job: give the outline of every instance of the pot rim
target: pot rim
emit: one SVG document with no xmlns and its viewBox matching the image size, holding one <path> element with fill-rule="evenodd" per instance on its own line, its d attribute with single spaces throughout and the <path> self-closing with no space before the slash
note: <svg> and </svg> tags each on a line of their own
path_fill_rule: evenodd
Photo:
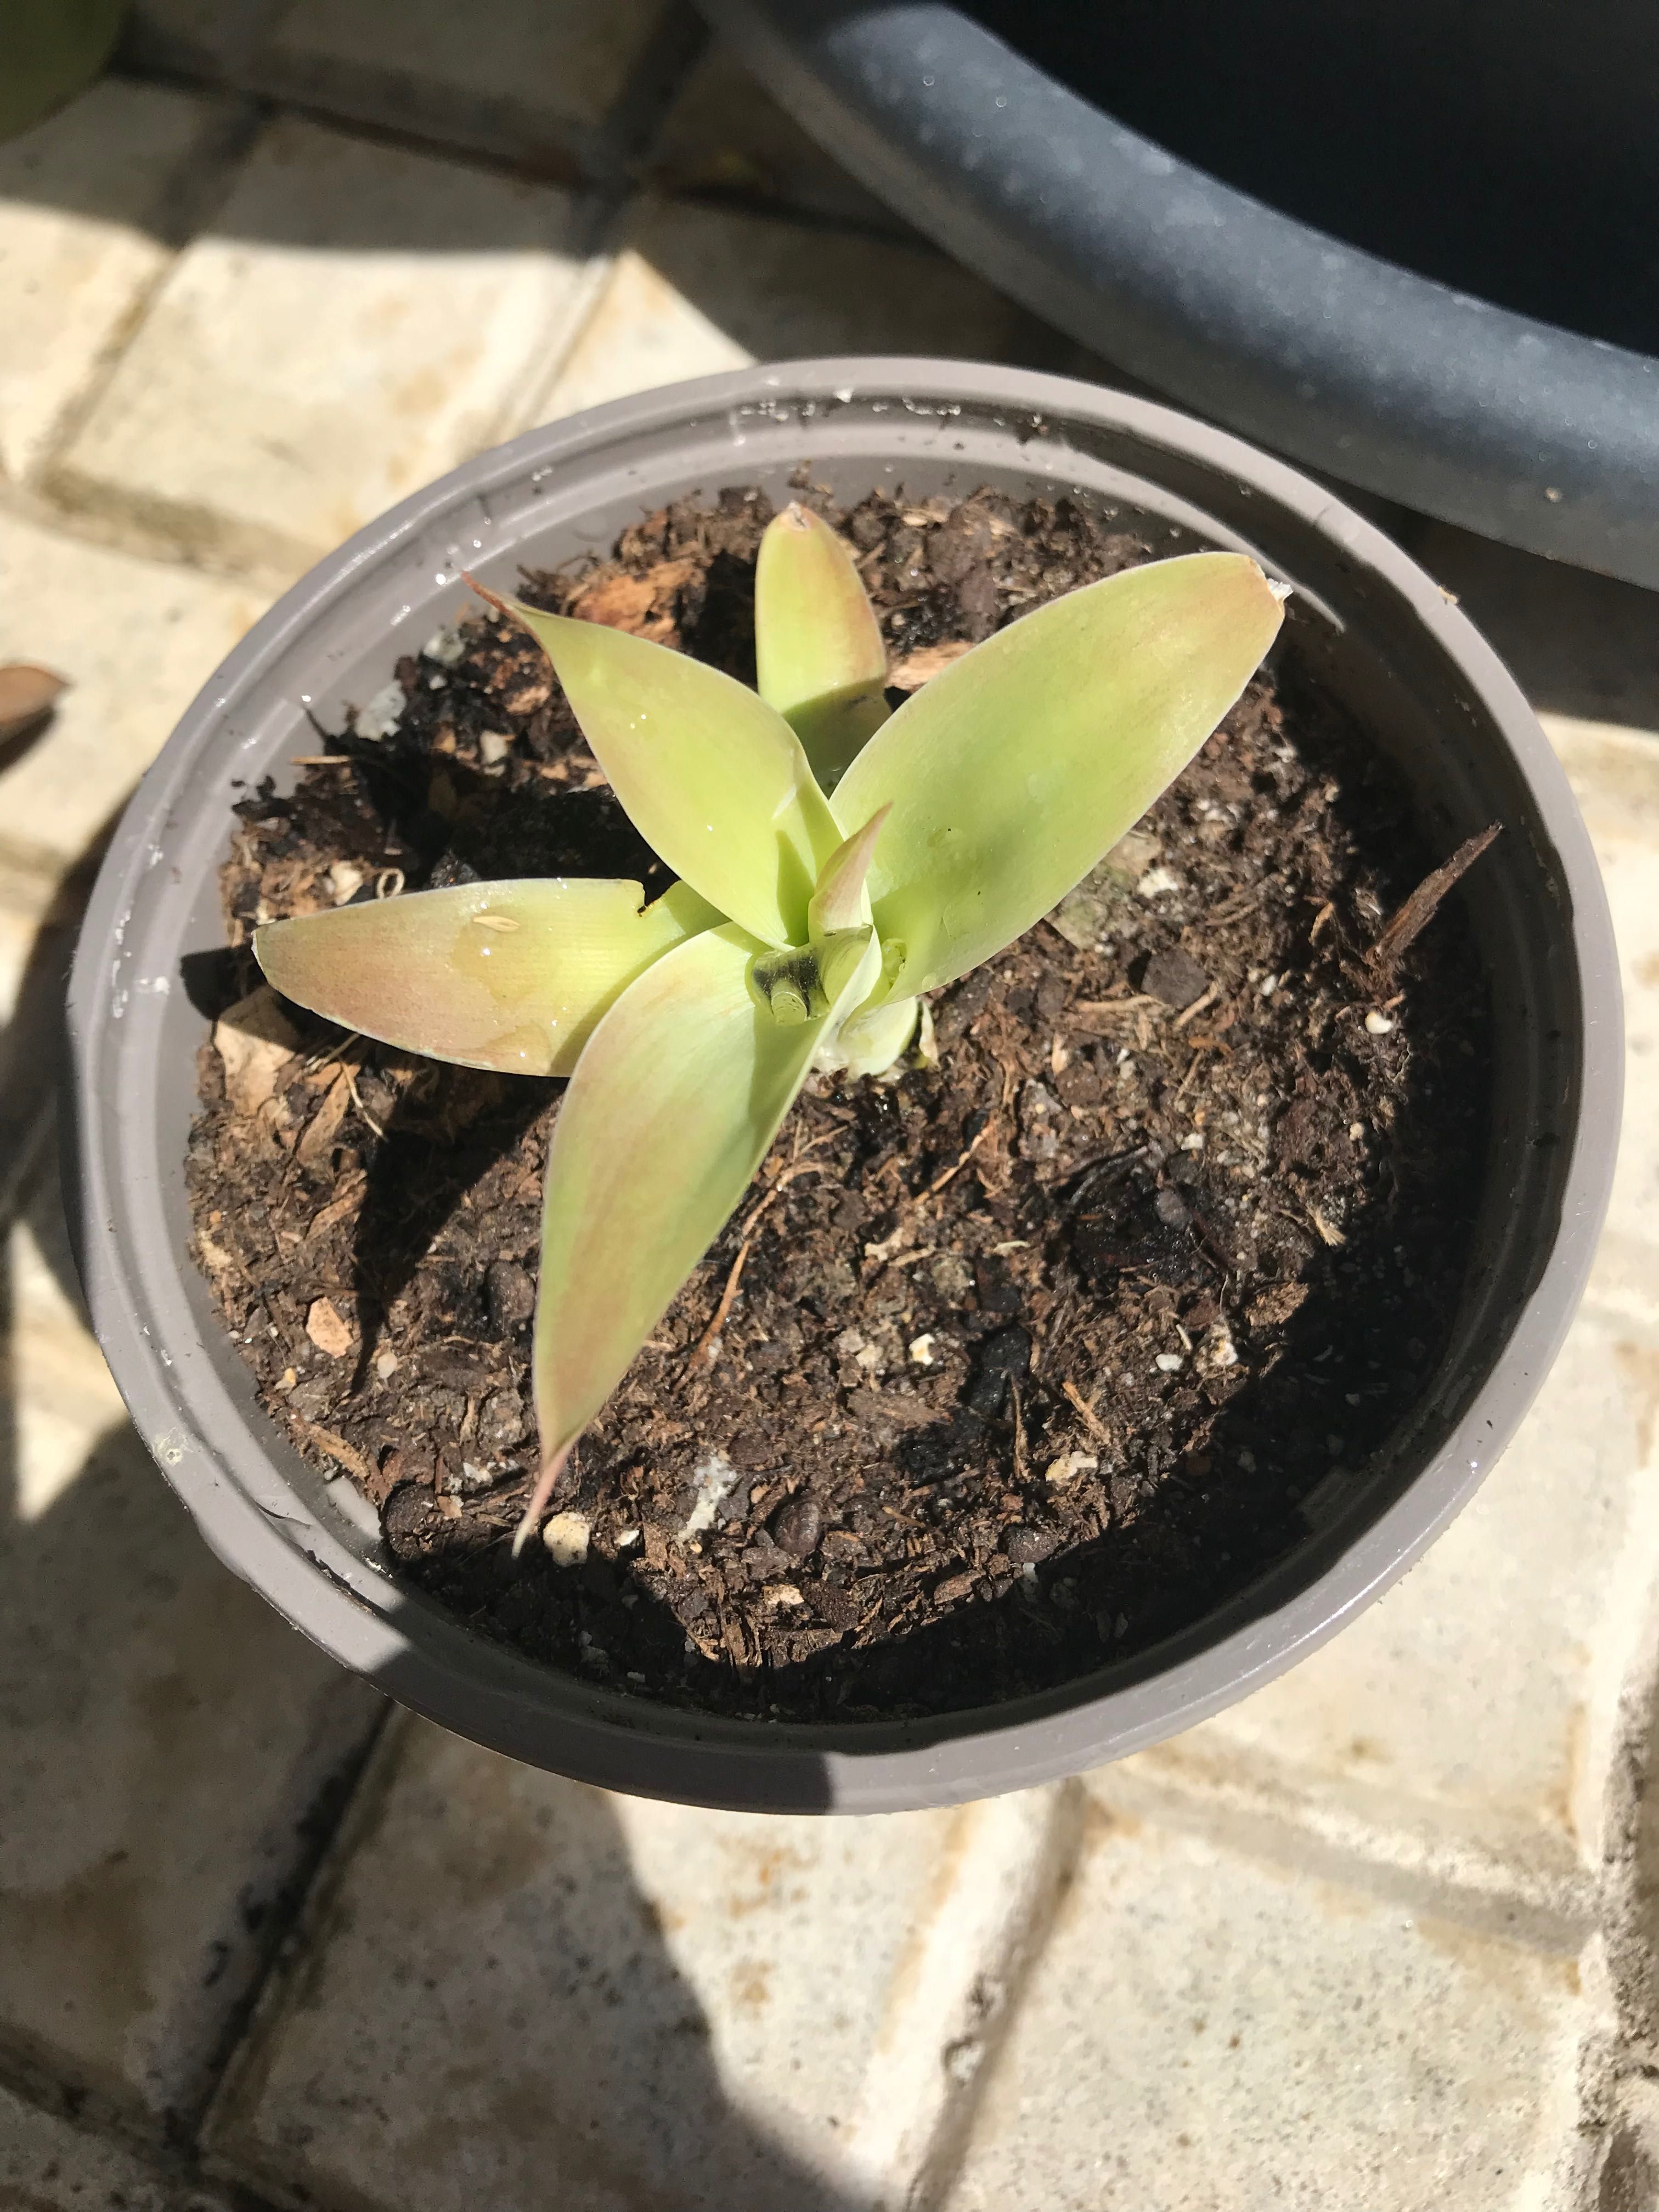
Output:
<svg viewBox="0 0 1659 2212">
<path fill-rule="evenodd" d="M 76 954 L 69 1006 L 73 1121 L 66 1128 L 64 1195 L 97 1336 L 140 1433 L 216 1553 L 314 1642 L 409 1705 L 489 1746 L 611 1788 L 743 1809 L 873 1811 L 951 1802 L 1041 1782 L 1136 1749 L 1207 1717 L 1307 1655 L 1406 1571 L 1466 1503 L 1519 1422 L 1560 1346 L 1586 1281 L 1611 1183 L 1622 1085 L 1622 1015 L 1610 916 L 1589 838 L 1560 766 L 1516 683 L 1473 626 L 1406 554 L 1320 485 L 1226 434 L 1152 403 L 1055 376 L 961 362 L 848 356 L 757 368 L 655 390 L 536 429 L 474 459 L 370 523 L 286 592 L 208 680 L 127 807 L 99 874 Z M 230 717 L 255 680 L 392 552 L 428 544 L 434 526 L 495 486 L 723 415 L 727 421 L 850 406 L 1006 410 L 1027 423 L 1093 426 L 1229 477 L 1285 509 L 1404 603 L 1491 718 L 1546 827 L 1567 910 L 1559 917 L 1583 1004 L 1582 1074 L 1558 1221 L 1535 1229 L 1549 1254 L 1491 1366 L 1443 1443 L 1388 1504 L 1282 1601 L 1262 1607 L 1245 1592 L 1145 1654 L 1043 1695 L 930 1719 L 817 1726 L 732 1720 L 650 1703 L 562 1675 L 486 1643 L 373 1569 L 299 1495 L 258 1437 L 259 1467 L 187 1379 L 162 1342 L 161 1293 L 182 1316 L 189 1257 L 139 1237 L 155 1199 L 119 1172 L 119 1147 L 155 1142 L 131 1135 L 145 1100 L 121 1084 L 130 961 L 125 930 L 173 816 L 189 809 L 206 759 L 231 742 Z"/>
</svg>

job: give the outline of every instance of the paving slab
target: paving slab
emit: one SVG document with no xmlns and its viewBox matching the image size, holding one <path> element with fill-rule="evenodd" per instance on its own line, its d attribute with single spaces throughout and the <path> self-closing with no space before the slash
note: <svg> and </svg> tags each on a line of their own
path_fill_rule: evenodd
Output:
<svg viewBox="0 0 1659 2212">
<path fill-rule="evenodd" d="M 448 0 L 404 0 L 391 19 L 380 0 L 295 0 L 278 11 L 250 64 L 246 77 L 261 89 L 301 100 L 334 115 L 419 135 L 445 146 L 475 148 L 553 178 L 612 173 L 635 137 L 653 87 L 655 52 L 678 15 L 665 0 L 479 0 L 462 9 Z M 690 46 L 683 32 L 657 66 L 682 60 Z"/>
<path fill-rule="evenodd" d="M 331 1815 L 381 1712 L 379 1699 L 305 1643 L 211 1557 L 133 1435 L 78 1309 L 53 1175 L 45 1172 L 9 1235 L 0 1387 L 0 2068 L 64 2089 L 160 2134 L 203 2101 L 298 1882 L 325 1842 Z"/>
<path fill-rule="evenodd" d="M 584 302 L 579 210 L 568 192 L 332 131 L 290 116 L 278 118 L 261 138 L 211 223 L 176 261 L 90 416 L 50 475 L 55 496 L 155 550 L 281 580 L 299 571 L 386 507 L 517 425 L 532 392 L 543 388 Z"/>
<path fill-rule="evenodd" d="M 1048 1848 L 1053 1800 L 1040 1794 L 993 1808 L 850 1820 L 721 1815 L 615 1797 L 524 1768 L 414 1723 L 380 1761 L 334 1879 L 217 2109 L 210 2136 L 215 2166 L 279 2198 L 408 2212 L 797 2212 L 902 2203 L 952 2081 L 944 2051 L 968 2045 L 1011 1975 L 1010 1933 L 1027 1917 Z"/>
<path fill-rule="evenodd" d="M 930 249 L 761 216 L 645 196 L 626 212 L 615 239 L 616 268 L 565 364 L 536 413 L 548 420 L 643 389 L 767 360 L 852 352 L 937 354 L 977 359 L 1040 361 L 1053 336 L 1003 295 Z"/>
<path fill-rule="evenodd" d="M 207 154 L 219 119 L 213 104 L 179 91 L 106 78 L 46 123 L 0 147 L 0 477 L 19 482 L 31 475 L 88 396 L 92 381 L 118 350 L 173 255 L 169 233 L 184 185 Z"/>
<path fill-rule="evenodd" d="M 89 2130 L 0 2089 L 0 2212 L 228 2212 L 220 2193 L 151 2164 L 129 2144 Z"/>
<path fill-rule="evenodd" d="M 755 202 L 884 234 L 916 236 L 889 208 L 842 167 L 766 92 L 730 48 L 716 41 L 687 76 L 651 143 L 646 167 L 649 180 L 667 196 L 698 195 Z"/>
<path fill-rule="evenodd" d="M 51 1118 L 55 1091 L 54 1073 L 61 1059 L 67 977 L 88 882 L 84 872 L 59 884 L 32 870 L 10 866 L 0 857 L 0 1224 L 7 1221 Z"/>
<path fill-rule="evenodd" d="M 1603 720 L 1546 712 L 1543 723 L 1568 774 L 1592 835 L 1613 914 L 1625 998 L 1626 1069 L 1624 1125 L 1609 1214 L 1611 1234 L 1598 1274 L 1597 1294 L 1648 1310 L 1659 1301 L 1659 713 L 1651 727 L 1624 726 Z M 1659 634 L 1659 599 L 1654 599 L 1649 641 Z"/>
<path fill-rule="evenodd" d="M 198 690 L 267 605 L 268 592 L 82 543 L 59 531 L 0 514 L 0 659 L 43 663 L 70 680 L 51 720 L 32 741 L 0 756 L 0 860 L 30 868 L 53 883 L 85 853 L 113 817 Z"/>
<path fill-rule="evenodd" d="M 1553 2179 L 1573 2133 L 1572 2085 L 1583 2012 L 1574 1960 L 1534 1953 L 1194 1838 L 1103 1818 L 1096 1828 L 987 2087 L 948 2212 L 1227 2212 L 1270 2205 L 1279 2212 L 1505 2212 L 1561 2203 Z"/>
</svg>

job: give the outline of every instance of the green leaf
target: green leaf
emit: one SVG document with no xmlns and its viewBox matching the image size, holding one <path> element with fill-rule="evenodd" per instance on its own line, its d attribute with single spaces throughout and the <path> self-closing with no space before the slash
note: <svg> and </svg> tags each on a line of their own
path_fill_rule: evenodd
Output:
<svg viewBox="0 0 1659 2212">
<path fill-rule="evenodd" d="M 774 519 L 763 536 L 756 575 L 755 616 L 759 695 L 787 718 L 797 732 L 823 789 L 830 790 L 889 714 L 884 694 L 888 662 L 878 624 L 850 551 L 837 532 L 811 511 L 793 502 Z"/>
<path fill-rule="evenodd" d="M 822 866 L 841 841 L 841 833 L 793 731 L 780 715 L 747 687 L 686 655 L 602 624 L 556 617 L 515 603 L 510 609 L 545 648 L 585 737 L 634 824 L 666 865 L 726 915 L 766 943 L 782 945 L 804 935 L 807 902 Z"/>
<path fill-rule="evenodd" d="M 1076 591 L 1028 615 L 957 661 L 910 698 L 871 740 L 837 789 L 836 811 L 848 821 L 893 806 L 868 878 L 874 918 L 885 949 L 903 948 L 886 988 L 896 995 L 927 991 L 963 974 L 1020 935 L 1071 889 L 1170 783 L 1237 699 L 1279 628 L 1281 603 L 1256 563 L 1241 554 L 1210 552 L 1145 565 Z"/>
<path fill-rule="evenodd" d="M 902 997 L 860 1007 L 832 1033 L 826 1035 L 814 1061 L 817 1068 L 855 1078 L 884 1074 L 910 1045 L 917 1031 L 921 1004 L 915 997 Z"/>
<path fill-rule="evenodd" d="M 747 979 L 755 940 L 730 925 L 690 939 L 646 971 L 596 1028 L 559 1110 L 547 1164 L 539 1297 L 534 1337 L 534 1384 L 544 1466 L 517 1540 L 538 1519 L 571 1443 L 606 1401 L 660 1317 L 738 1202 L 808 1073 L 822 1023 L 782 1027 L 751 999 Z"/>
<path fill-rule="evenodd" d="M 871 918 L 866 884 L 875 848 L 891 809 L 884 805 L 857 831 L 838 848 L 823 869 L 808 908 L 809 932 L 815 941 L 838 931 L 867 923 Z"/>
<path fill-rule="evenodd" d="M 288 998 L 365 1036 L 458 1064 L 534 1075 L 569 1075 L 593 1025 L 632 981 L 665 953 L 723 918 L 687 885 L 680 883 L 641 912 L 642 887 L 636 882 L 591 878 L 533 878 L 467 885 L 417 893 L 265 925 L 255 932 L 254 951 L 268 980 Z"/>
</svg>

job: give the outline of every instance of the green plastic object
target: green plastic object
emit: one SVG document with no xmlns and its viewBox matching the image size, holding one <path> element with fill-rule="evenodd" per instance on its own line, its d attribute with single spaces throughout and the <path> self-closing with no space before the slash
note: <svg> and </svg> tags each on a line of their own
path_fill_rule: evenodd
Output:
<svg viewBox="0 0 1659 2212">
<path fill-rule="evenodd" d="M 0 142 L 15 137 L 62 106 L 102 71 L 112 53 L 126 14 L 126 0 L 0 0 Z"/>
</svg>

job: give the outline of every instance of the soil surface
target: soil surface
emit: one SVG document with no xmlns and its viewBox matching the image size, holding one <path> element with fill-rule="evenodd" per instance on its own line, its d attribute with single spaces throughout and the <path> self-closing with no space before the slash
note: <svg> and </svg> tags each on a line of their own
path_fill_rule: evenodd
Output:
<svg viewBox="0 0 1659 2212">
<path fill-rule="evenodd" d="M 362 1487 L 404 1575 L 490 1638 L 637 1694 L 751 1717 L 847 1720 L 942 1712 L 1064 1683 L 1198 1618 L 1291 1547 L 1416 1399 L 1448 1340 L 1486 1150 L 1489 1091 L 1486 989 L 1455 893 L 1403 951 L 1375 953 L 1384 925 L 1444 854 L 1424 848 L 1399 785 L 1360 731 L 1286 678 L 1258 682 L 1169 794 L 1051 920 L 933 1002 L 940 1060 L 884 1083 L 812 1080 L 745 1200 L 574 1457 L 555 1502 L 557 1547 L 508 1553 L 534 1462 L 528 1366 L 543 1159 L 562 1085 L 446 1068 L 353 1038 L 263 994 L 204 1052 L 188 1169 L 199 1258 L 270 1412 L 313 1463 Z M 537 647 L 482 610 L 396 665 L 396 684 L 315 746 L 292 797 L 249 793 L 222 880 L 231 949 L 198 988 L 216 1013 L 259 988 L 247 941 L 256 921 L 472 877 L 583 872 L 667 880 L 610 794 Z M 903 688 L 1031 605 L 1145 556 L 1146 548 L 1070 504 L 867 499 L 845 514 L 803 485 L 857 548 Z M 529 597 L 676 645 L 752 682 L 752 575 L 767 502 L 740 490 L 651 515 L 600 566 L 528 579 Z"/>
</svg>

